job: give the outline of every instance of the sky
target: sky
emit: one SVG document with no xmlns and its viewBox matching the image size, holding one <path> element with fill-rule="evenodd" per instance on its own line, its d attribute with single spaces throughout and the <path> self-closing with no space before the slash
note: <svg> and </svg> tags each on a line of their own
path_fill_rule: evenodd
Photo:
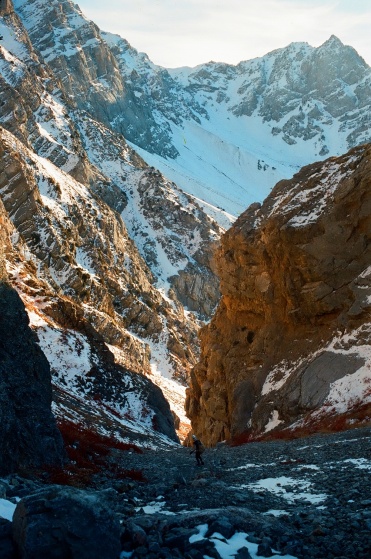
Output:
<svg viewBox="0 0 371 559">
<path fill-rule="evenodd" d="M 284 47 L 293 42 L 306 42 L 315 47 L 320 46 L 332 35 L 336 35 L 344 44 L 352 46 L 371 66 L 371 2 L 367 0 L 111 0 L 107 3 L 100 0 L 76 0 L 85 15 L 92 20 L 103 30 L 119 34 L 138 50 L 147 54 L 154 63 L 168 68 L 186 66 L 194 66 L 211 60 L 236 64 L 240 61 L 262 56 L 275 49 Z"/>
</svg>

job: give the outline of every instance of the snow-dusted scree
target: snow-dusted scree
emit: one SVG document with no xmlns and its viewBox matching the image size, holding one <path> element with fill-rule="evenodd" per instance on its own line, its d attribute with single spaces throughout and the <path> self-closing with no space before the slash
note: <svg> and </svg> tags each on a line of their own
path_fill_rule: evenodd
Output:
<svg viewBox="0 0 371 559">
<path fill-rule="evenodd" d="M 338 558 L 368 559 L 370 551 L 371 496 L 369 492 L 371 464 L 370 455 L 371 432 L 369 428 L 332 435 L 318 435 L 294 441 L 245 444 L 239 447 L 219 446 L 204 453 L 204 467 L 198 467 L 186 448 L 125 454 L 121 457 L 126 468 L 141 469 L 147 481 L 136 482 L 127 480 L 113 483 L 103 477 L 96 487 L 100 492 L 87 491 L 98 503 L 109 497 L 110 508 L 121 522 L 121 558 L 218 558 L 226 559 L 233 558 L 283 557 L 287 559 Z M 25 495 L 35 490 L 35 482 L 18 478 L 2 479 L 6 492 L 6 500 L 0 502 L 0 510 L 3 517 L 10 518 L 19 494 Z"/>
</svg>

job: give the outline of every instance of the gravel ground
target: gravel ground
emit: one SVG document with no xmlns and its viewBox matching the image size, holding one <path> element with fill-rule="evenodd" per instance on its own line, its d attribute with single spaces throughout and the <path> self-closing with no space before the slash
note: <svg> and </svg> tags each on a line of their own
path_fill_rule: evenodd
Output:
<svg viewBox="0 0 371 559">
<path fill-rule="evenodd" d="M 146 556 L 142 545 L 136 547 L 130 536 L 131 526 L 145 524 L 146 542 L 152 532 L 162 533 L 161 548 L 153 557 L 167 557 L 163 533 L 179 531 L 180 527 L 187 530 L 206 523 L 210 526 L 221 518 L 232 526 L 232 532 L 243 531 L 249 535 L 249 541 L 263 545 L 261 556 L 274 556 L 274 552 L 304 559 L 336 557 L 350 559 L 371 557 L 371 501 L 370 484 L 371 462 L 371 429 L 365 428 L 329 435 L 316 435 L 300 440 L 254 443 L 232 448 L 222 444 L 204 453 L 204 466 L 199 467 L 187 448 L 125 455 L 125 468 L 141 469 L 148 482 L 133 484 L 123 490 L 121 503 L 123 524 L 127 526 L 127 547 L 134 557 Z M 171 548 L 169 557 L 184 557 L 188 555 L 174 555 L 175 551 L 185 554 L 184 548 Z M 210 549 L 205 555 L 210 556 Z"/>
<path fill-rule="evenodd" d="M 86 495 L 94 495 L 92 502 L 100 503 L 105 507 L 106 517 L 103 523 L 114 517 L 118 525 L 117 544 L 121 549 L 121 558 L 170 559 L 228 559 L 256 559 L 260 557 L 281 557 L 285 559 L 369 559 L 371 555 L 371 503 L 370 484 L 371 462 L 371 427 L 336 434 L 318 435 L 296 440 L 252 443 L 237 447 L 222 445 L 204 452 L 204 466 L 197 466 L 195 458 L 187 448 L 170 446 L 168 450 L 147 450 L 142 453 L 117 451 L 110 457 L 116 465 L 135 474 L 141 472 L 146 481 L 136 481 L 129 478 L 118 479 L 108 472 L 98 475 L 91 487 L 85 489 Z M 8 499 L 25 498 L 29 508 L 41 500 L 37 496 L 45 484 L 34 478 L 15 475 L 0 482 L 1 497 Z M 5 520 L 0 523 L 0 558 L 11 559 L 18 557 L 13 548 L 11 523 Z M 46 535 L 61 532 L 54 516 L 46 513 L 44 531 Z M 79 518 L 72 519 L 72 511 L 66 510 L 66 534 Z M 31 513 L 27 520 L 26 532 L 32 536 L 34 520 Z M 89 527 L 86 538 L 94 550 L 94 532 Z M 64 502 L 64 488 L 59 487 L 61 506 Z M 89 551 L 89 559 L 103 559 L 92 555 Z M 21 553 L 21 557 L 40 557 Z M 108 554 L 104 559 L 119 559 Z M 58 487 L 47 485 L 48 490 Z M 63 557 L 57 554 L 49 557 Z"/>
</svg>

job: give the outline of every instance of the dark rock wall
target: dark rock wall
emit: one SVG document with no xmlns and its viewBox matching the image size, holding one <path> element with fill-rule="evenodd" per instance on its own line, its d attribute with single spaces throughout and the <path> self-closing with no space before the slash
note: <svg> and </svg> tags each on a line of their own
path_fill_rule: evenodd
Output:
<svg viewBox="0 0 371 559">
<path fill-rule="evenodd" d="M 64 457 L 63 443 L 51 411 L 52 398 L 50 368 L 47 360 L 36 342 L 34 335 L 28 325 L 28 318 L 24 306 L 15 290 L 5 283 L 0 283 L 0 445 L 1 449 L 0 460 L 0 470 L 2 474 L 33 466 L 37 467 L 45 464 L 54 465 L 61 464 Z"/>
<path fill-rule="evenodd" d="M 65 557 L 87 559 L 93 557 L 99 557 L 103 559 L 112 559 L 120 556 L 120 525 L 118 516 L 113 515 L 107 504 L 103 502 L 102 495 L 80 491 L 75 488 L 65 488 L 53 486 L 24 498 L 17 506 L 13 520 L 13 536 L 20 556 L 25 559 L 36 559 L 46 557 L 55 559 Z"/>
</svg>

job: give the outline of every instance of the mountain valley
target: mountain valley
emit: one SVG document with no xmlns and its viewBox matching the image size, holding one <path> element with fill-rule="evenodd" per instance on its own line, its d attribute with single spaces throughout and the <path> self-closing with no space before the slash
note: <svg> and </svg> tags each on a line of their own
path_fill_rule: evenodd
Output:
<svg viewBox="0 0 371 559">
<path fill-rule="evenodd" d="M 53 557 L 125 558 L 285 557 L 289 559 L 369 557 L 370 498 L 367 494 L 371 403 L 371 237 L 371 69 L 354 49 L 333 36 L 318 48 L 299 42 L 237 65 L 209 62 L 193 68 L 166 69 L 156 65 L 122 38 L 97 28 L 71 0 L 0 0 L 0 402 L 2 455 L 0 461 L 0 556 L 4 559 Z M 205 468 L 197 468 L 188 452 L 193 432 L 207 445 Z M 324 497 L 315 503 L 306 493 L 310 486 Z M 46 536 L 37 541 L 38 529 Z"/>
</svg>

